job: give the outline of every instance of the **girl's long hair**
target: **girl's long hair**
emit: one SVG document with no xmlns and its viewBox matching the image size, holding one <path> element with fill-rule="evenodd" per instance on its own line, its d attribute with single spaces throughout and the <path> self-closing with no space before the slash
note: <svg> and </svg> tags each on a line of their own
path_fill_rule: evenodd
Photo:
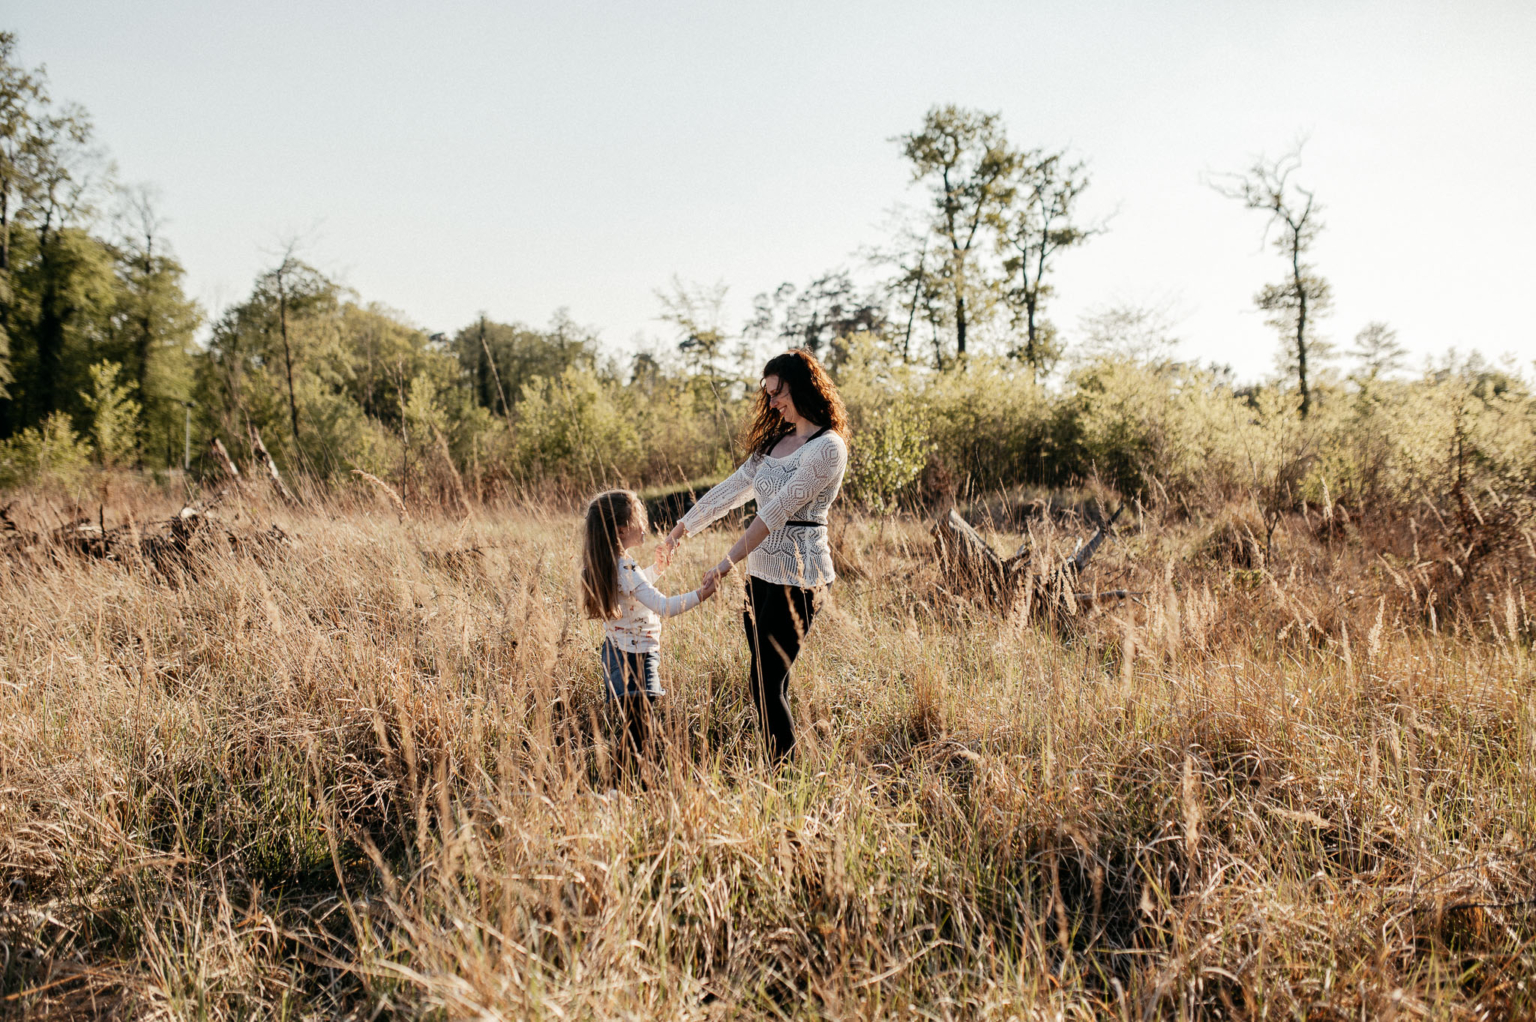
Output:
<svg viewBox="0 0 1536 1022">
<path fill-rule="evenodd" d="M 584 525 L 583 562 L 580 576 L 582 605 L 587 617 L 607 621 L 618 616 L 618 566 L 622 552 L 619 537 L 620 530 L 629 527 L 637 515 L 645 513 L 637 495 L 630 490 L 609 490 L 594 497 L 587 506 Z"/>
<path fill-rule="evenodd" d="M 799 415 L 819 426 L 827 427 L 846 439 L 850 433 L 847 414 L 835 385 L 820 362 L 808 350 L 796 348 L 770 359 L 763 369 L 762 377 L 775 376 L 789 389 L 790 396 Z M 742 434 L 740 442 L 749 454 L 768 454 L 779 440 L 793 431 L 793 427 L 770 404 L 770 395 L 761 390 L 757 399 L 753 418 Z"/>
</svg>

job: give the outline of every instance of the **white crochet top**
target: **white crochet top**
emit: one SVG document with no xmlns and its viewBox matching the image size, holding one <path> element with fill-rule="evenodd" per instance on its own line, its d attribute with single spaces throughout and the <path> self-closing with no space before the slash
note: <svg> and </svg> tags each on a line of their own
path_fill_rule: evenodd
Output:
<svg viewBox="0 0 1536 1022">
<path fill-rule="evenodd" d="M 806 588 L 828 584 L 835 579 L 827 529 L 787 525 L 791 520 L 827 524 L 829 508 L 839 491 L 847 464 L 847 447 L 842 437 L 831 431 L 805 443 L 782 459 L 754 453 L 737 471 L 704 494 L 681 520 L 689 536 L 698 533 L 733 509 L 755 498 L 757 502 L 757 517 L 770 529 L 768 537 L 747 556 L 747 573 L 768 582 Z"/>
<path fill-rule="evenodd" d="M 658 652 L 660 648 L 661 618 L 674 616 L 696 607 L 701 602 L 698 590 L 671 597 L 662 594 L 653 586 L 656 570 L 654 565 L 641 570 L 632 558 L 622 555 L 618 570 L 618 617 L 604 621 L 604 637 L 622 651 L 640 653 Z"/>
</svg>

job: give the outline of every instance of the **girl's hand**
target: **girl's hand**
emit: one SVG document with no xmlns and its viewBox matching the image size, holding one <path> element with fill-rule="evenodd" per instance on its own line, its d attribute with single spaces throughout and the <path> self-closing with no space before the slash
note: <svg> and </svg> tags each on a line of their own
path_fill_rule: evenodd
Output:
<svg viewBox="0 0 1536 1022">
<path fill-rule="evenodd" d="M 699 588 L 699 593 L 700 603 L 707 601 L 716 593 L 718 586 L 717 579 L 709 579 Z"/>
<path fill-rule="evenodd" d="M 673 556 L 685 532 L 684 526 L 679 522 L 667 535 L 657 551 L 657 564 L 663 568 L 669 567 Z"/>
</svg>

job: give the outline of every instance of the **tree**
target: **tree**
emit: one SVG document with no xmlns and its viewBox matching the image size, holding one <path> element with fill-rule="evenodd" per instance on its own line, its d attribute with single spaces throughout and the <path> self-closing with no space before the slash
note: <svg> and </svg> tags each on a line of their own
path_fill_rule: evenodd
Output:
<svg viewBox="0 0 1536 1022">
<path fill-rule="evenodd" d="M 712 285 L 688 284 L 674 275 L 670 291 L 655 292 L 662 306 L 660 320 L 673 324 L 677 332 L 677 347 L 687 363 L 691 376 L 703 388 L 695 387 L 695 400 L 702 398 L 711 408 L 717 434 L 724 437 L 728 432 L 725 409 L 727 387 L 733 382 L 721 365 L 729 335 L 724 323 L 724 303 L 727 287 L 722 281 Z"/>
<path fill-rule="evenodd" d="M 285 244 L 279 264 L 259 277 L 251 301 L 266 313 L 264 328 L 270 338 L 280 343 L 292 439 L 297 447 L 299 440 L 299 410 L 294 380 L 295 368 L 302 354 L 298 346 L 298 322 L 317 314 L 336 310 L 340 287 L 319 271 L 296 257 L 297 242 L 291 240 Z"/>
<path fill-rule="evenodd" d="M 286 253 L 280 265 L 259 275 L 248 299 L 227 309 L 213 325 L 207 349 L 201 361 L 198 400 L 206 426 L 233 437 L 245 435 L 253 424 L 275 449 L 280 436 L 289 435 L 289 468 L 297 468 L 307 457 L 311 469 L 335 456 L 325 448 L 322 433 L 341 426 L 340 418 L 360 416 L 360 410 L 347 397 L 346 387 L 353 370 L 343 343 L 341 306 L 345 290 L 314 268 Z M 311 409 L 304 433 L 293 432 L 302 406 Z"/>
<path fill-rule="evenodd" d="M 883 334 L 887 315 L 877 294 L 860 291 L 847 271 L 835 270 L 824 273 L 801 290 L 786 281 L 771 294 L 759 294 L 754 300 L 754 315 L 746 328 L 749 333 L 776 338 L 804 348 L 833 367 L 841 363 L 840 342 L 857 333 Z"/>
<path fill-rule="evenodd" d="M 556 379 L 572 366 L 595 370 L 598 353 L 596 332 L 574 322 L 563 309 L 555 314 L 548 329 L 537 330 L 522 324 L 499 323 L 481 314 L 475 322 L 458 331 L 449 344 L 449 350 L 457 357 L 461 371 L 472 383 L 475 403 L 507 418 L 514 412 L 521 398 L 523 385 L 535 377 Z"/>
<path fill-rule="evenodd" d="M 1274 247 L 1288 261 L 1288 275 L 1282 282 L 1265 286 L 1255 297 L 1256 306 L 1269 315 L 1265 322 L 1279 330 L 1286 343 L 1285 359 L 1296 374 L 1301 395 L 1300 416 L 1306 418 L 1310 410 L 1309 362 L 1316 362 L 1328 352 L 1325 342 L 1316 335 L 1316 321 L 1331 309 L 1331 287 L 1305 259 L 1323 225 L 1314 194 L 1291 181 L 1301 162 L 1301 143 L 1275 161 L 1259 157 L 1247 171 L 1223 176 L 1211 184 L 1220 194 L 1242 202 L 1248 208 L 1268 213 L 1264 234 L 1265 241 L 1274 233 Z"/>
<path fill-rule="evenodd" d="M 943 296 L 947 320 L 953 324 L 957 359 L 965 358 L 970 327 L 985 317 L 1000 282 L 982 260 L 984 232 L 1000 218 L 1013 198 L 1018 157 L 1009 147 L 999 116 L 949 105 L 929 110 L 919 131 L 898 137 L 904 157 L 911 163 L 913 182 L 926 182 L 930 189 L 929 231 L 937 243 L 932 269 L 921 259 L 922 274 L 937 276 L 931 287 Z"/>
<path fill-rule="evenodd" d="M 1129 302 L 1120 302 L 1092 309 L 1082 317 L 1080 329 L 1084 337 L 1081 353 L 1089 357 L 1116 358 L 1153 366 L 1168 365 L 1179 342 L 1172 334 L 1174 323 L 1166 305 L 1142 305 Z"/>
<path fill-rule="evenodd" d="M 11 32 L 0 31 L 0 398 L 7 395 L 6 385 L 10 382 L 10 317 L 13 294 L 11 284 L 12 227 L 18 208 L 31 192 L 31 182 L 26 170 L 37 142 L 36 125 L 40 110 L 48 101 L 42 69 L 28 71 L 15 64 L 16 35 Z"/>
<path fill-rule="evenodd" d="M 141 433 L 147 447 L 164 440 L 167 465 L 176 461 L 174 450 L 181 428 L 184 402 L 191 398 L 193 337 L 204 316 L 197 303 L 186 296 L 181 286 L 185 272 L 162 237 L 163 217 L 159 214 L 153 189 L 142 185 L 123 190 L 116 220 L 119 239 L 112 245 L 119 285 L 111 320 L 110 333 L 104 354 L 120 363 L 128 378 L 135 383 L 143 414 Z"/>
<path fill-rule="evenodd" d="M 1060 353 L 1053 324 L 1041 318 L 1043 302 L 1054 290 L 1045 280 L 1059 251 L 1079 245 L 1104 229 L 1101 225 L 1082 227 L 1072 222 L 1077 201 L 1090 182 L 1083 162 L 1067 163 L 1063 152 L 1047 154 L 1031 153 L 1020 155 L 1012 206 L 1001 212 L 997 243 L 1004 256 L 1004 269 L 1008 282 L 1003 298 L 1013 314 L 1014 326 L 1024 326 L 1025 343 L 1013 353 L 1039 373 L 1048 369 Z"/>
<path fill-rule="evenodd" d="M 1407 350 L 1397 339 L 1397 332 L 1384 322 L 1374 321 L 1367 324 L 1354 338 L 1354 347 L 1347 353 L 1360 363 L 1359 379 L 1372 381 L 1402 369 L 1406 361 Z"/>
<path fill-rule="evenodd" d="M 912 347 L 914 332 L 920 322 L 928 326 L 933 344 L 935 367 L 942 370 L 944 366 L 944 352 L 940 331 L 945 327 L 940 280 L 933 255 L 933 238 L 926 219 L 918 223 L 904 210 L 894 216 L 893 246 L 874 249 L 867 254 L 871 264 L 891 267 L 895 272 L 883 285 L 888 306 L 897 310 L 897 322 L 891 325 L 889 341 L 905 365 L 914 360 Z"/>
<path fill-rule="evenodd" d="M 694 373 L 706 376 L 714 384 L 718 384 L 723 376 L 720 362 L 730 335 L 724 324 L 724 301 L 728 288 L 722 281 L 714 284 L 685 283 L 675 275 L 668 290 L 655 292 L 663 310 L 657 318 L 674 325 L 678 332 L 677 346 Z"/>
</svg>

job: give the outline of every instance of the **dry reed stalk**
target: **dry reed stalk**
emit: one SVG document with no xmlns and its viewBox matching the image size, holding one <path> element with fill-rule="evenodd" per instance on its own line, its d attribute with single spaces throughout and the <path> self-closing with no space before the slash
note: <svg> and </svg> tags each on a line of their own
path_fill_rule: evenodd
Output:
<svg viewBox="0 0 1536 1022">
<path fill-rule="evenodd" d="M 383 480 L 375 475 L 362 470 L 354 468 L 351 473 L 366 481 L 387 498 L 395 511 L 400 522 L 407 522 L 410 518 L 410 514 L 404 502 L 396 490 Z"/>
<path fill-rule="evenodd" d="M 435 424 L 432 428 L 437 453 L 451 486 L 458 512 L 464 516 L 470 513 L 470 505 L 463 482 L 444 437 Z"/>
</svg>

